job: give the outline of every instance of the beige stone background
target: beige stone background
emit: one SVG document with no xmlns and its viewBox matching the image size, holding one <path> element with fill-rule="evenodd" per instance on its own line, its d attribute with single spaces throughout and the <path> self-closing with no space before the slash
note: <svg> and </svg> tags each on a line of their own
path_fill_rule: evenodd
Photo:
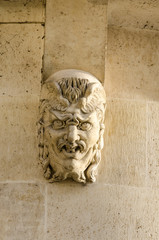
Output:
<svg viewBox="0 0 159 240">
<path fill-rule="evenodd" d="M 0 0 L 0 124 L 1 128 L 0 153 L 0 240 L 113 240 L 159 240 L 159 235 L 159 13 L 159 0 L 46 0 L 12 0 Z M 38 159 L 38 143 L 37 132 L 38 110 L 41 84 L 51 73 L 64 68 L 76 68 L 91 72 L 101 80 L 105 87 L 107 95 L 107 102 L 105 144 L 102 161 L 99 170 L 98 178 L 96 183 L 85 186 L 69 181 L 58 183 L 50 184 L 43 178 L 42 169 Z"/>
</svg>

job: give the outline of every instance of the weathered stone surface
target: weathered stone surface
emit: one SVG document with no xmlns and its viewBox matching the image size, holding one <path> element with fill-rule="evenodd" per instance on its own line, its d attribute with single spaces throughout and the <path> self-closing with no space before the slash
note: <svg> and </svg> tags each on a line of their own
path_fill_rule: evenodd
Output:
<svg viewBox="0 0 159 240">
<path fill-rule="evenodd" d="M 45 1 L 43 0 L 1 0 L 0 3 L 0 22 L 44 22 L 45 18 L 44 19 L 45 15 Z"/>
<path fill-rule="evenodd" d="M 50 182 L 63 181 L 68 178 L 72 178 L 77 182 L 83 183 L 90 182 L 95 182 L 96 180 L 97 169 L 101 159 L 101 150 L 103 147 L 104 121 L 106 100 L 105 91 L 98 79 L 91 74 L 87 72 L 75 69 L 65 69 L 55 73 L 48 78 L 43 87 L 47 91 L 41 90 L 46 93 L 42 95 L 40 110 L 39 133 L 39 143 L 40 157 L 43 164 L 44 171 L 44 175 Z"/>
<path fill-rule="evenodd" d="M 106 66 L 106 77 L 105 88 L 109 99 L 106 115 L 106 123 L 105 146 L 99 171 L 97 183 L 84 186 L 69 181 L 48 185 L 48 196 L 42 187 L 26 182 L 43 181 L 43 172 L 38 158 L 39 154 L 36 123 L 39 118 L 38 111 L 42 63 L 44 28 L 39 24 L 2 24 L 1 28 L 0 81 L 0 99 L 1 151 L 0 164 L 0 240 L 73 240 L 155 240 L 159 239 L 159 188 L 158 154 L 159 144 L 158 113 L 159 87 L 158 83 L 159 47 L 159 32 L 155 31 L 159 29 L 158 14 L 158 0 L 110 0 L 108 11 L 109 18 L 108 51 L 106 64 L 104 64 L 106 29 L 107 23 L 106 16 L 107 0 L 57 0 L 47 0 L 47 13 L 46 44 L 44 80 L 52 73 L 65 68 L 79 68 L 92 73 L 103 81 L 104 71 Z M 7 1 L 1 0 L 0 21 L 43 22 L 43 10 L 42 1 L 34 0 L 13 0 Z M 156 100 L 156 102 L 149 102 L 146 115 L 146 100 Z M 47 203 L 44 209 L 44 196 Z M 146 134 L 146 119 L 148 128 Z M 3 184 L 6 180 L 10 184 Z"/>
<path fill-rule="evenodd" d="M 104 80 L 104 70 L 105 54 L 106 32 L 107 21 L 106 18 L 107 1 L 82 0 L 78 1 L 66 0 L 68 1 L 62 0 L 57 1 L 55 0 L 47 1 L 46 12 L 46 37 L 45 46 L 44 69 L 44 78 L 46 79 L 50 75 L 58 70 L 71 68 L 76 69 L 80 69 L 91 73 L 95 76 L 102 81 Z"/>
<path fill-rule="evenodd" d="M 17 183 L 3 184 L 1 182 L 0 187 L 0 240 L 20 240 L 24 239 L 31 240 L 35 239 L 38 240 L 44 239 L 44 188 L 36 184 L 24 184 L 26 183 L 21 184 Z"/>
<path fill-rule="evenodd" d="M 148 136 L 147 143 L 147 150 L 148 168 L 148 186 L 153 187 L 159 187 L 159 103 L 155 102 L 157 103 L 149 103 L 148 106 L 148 127 L 147 138 Z"/>
<path fill-rule="evenodd" d="M 43 45 L 44 27 L 39 24 L 2 24 L 0 27 L 1 42 L 0 49 L 0 95 L 16 95 L 35 94 L 40 95 L 41 82 L 40 84 L 41 78 L 42 59 L 43 51 Z"/>
<path fill-rule="evenodd" d="M 88 239 L 92 240 L 101 239 L 110 240 L 117 240 L 117 227 L 115 223 L 117 221 L 115 212 L 117 207 L 114 200 L 116 196 L 112 196 L 114 192 L 108 189 L 104 186 L 98 185 L 79 186 L 79 185 L 67 182 L 64 184 L 55 184 L 53 188 L 49 186 L 48 193 L 48 217 L 47 221 L 48 223 L 47 240 L 50 240 L 54 237 L 55 240 L 63 239 L 75 240 L 73 239 L 80 240 Z M 49 208 L 53 210 L 51 212 Z"/>
<path fill-rule="evenodd" d="M 46 239 L 49 240 L 55 239 L 56 240 L 62 239 L 77 240 L 87 239 L 94 240 L 98 239 L 105 240 L 121 240 L 125 239 L 142 240 L 140 239 L 149 240 L 157 240 L 159 237 L 159 192 L 148 189 L 123 187 L 117 186 L 99 185 L 89 185 L 85 187 L 77 186 L 77 184 L 66 183 L 64 184 L 55 184 L 53 189 L 50 185 L 48 191 L 48 230 Z"/>
<path fill-rule="evenodd" d="M 97 181 L 112 184 L 118 184 L 138 186 L 145 186 L 146 164 L 146 105 L 147 104 L 133 101 L 119 100 L 109 100 L 106 112 L 106 118 L 105 125 L 106 129 L 104 139 L 105 137 L 105 146 L 102 153 L 102 158 L 99 172 Z"/>
<path fill-rule="evenodd" d="M 1 164 L 0 173 L 0 181 L 9 180 L 24 180 L 43 179 L 42 175 L 42 169 L 38 160 L 39 156 L 38 144 L 37 129 L 36 123 L 39 117 L 38 112 L 38 107 L 39 101 L 38 97 L 22 97 L 7 97 L 3 96 L 1 99 L 0 113 L 1 133 L 1 153 L 0 160 Z"/>
<path fill-rule="evenodd" d="M 159 86 L 158 82 L 159 68 L 158 69 L 159 61 L 159 57 L 158 53 L 159 49 L 159 32 L 145 30 L 118 28 L 109 28 L 108 33 L 108 48 L 106 70 L 106 83 L 105 83 L 107 95 L 108 96 L 116 98 L 133 98 L 138 99 L 159 100 Z"/>
<path fill-rule="evenodd" d="M 159 10 L 159 1 L 157 0 L 111 0 L 109 1 L 108 10 L 108 24 L 111 25 L 126 27 L 132 27 L 144 29 L 159 30 L 159 20 L 158 16 Z"/>
<path fill-rule="evenodd" d="M 140 239 L 148 240 L 150 239 L 155 240 L 159 239 L 159 217 L 158 219 L 159 213 L 159 191 L 154 191 L 150 189 L 143 188 L 133 188 L 135 189 L 122 187 L 120 188 L 116 187 L 117 194 L 114 191 L 114 196 L 116 200 L 117 200 L 115 204 L 119 206 L 118 213 L 117 222 L 119 222 L 118 228 L 119 230 L 117 239 L 119 238 L 120 240 L 125 239 L 142 240 Z"/>
</svg>

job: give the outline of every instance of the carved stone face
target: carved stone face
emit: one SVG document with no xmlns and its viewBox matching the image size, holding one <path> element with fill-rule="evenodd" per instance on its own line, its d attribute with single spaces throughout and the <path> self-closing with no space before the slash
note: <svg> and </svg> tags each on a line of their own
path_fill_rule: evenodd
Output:
<svg viewBox="0 0 159 240">
<path fill-rule="evenodd" d="M 80 109 L 76 108 L 76 105 L 70 107 L 64 112 L 56 111 L 52 111 L 49 113 L 50 117 L 50 125 L 46 127 L 45 131 L 46 131 L 45 136 L 49 143 L 49 149 L 54 155 L 54 159 L 50 160 L 51 166 L 54 166 L 55 158 L 57 163 L 61 164 L 64 168 L 68 170 L 72 170 L 77 171 L 76 167 L 81 169 L 84 171 L 88 166 L 91 160 L 91 156 L 93 151 L 93 148 L 97 142 L 99 138 L 100 125 L 97 116 L 96 112 L 91 113 L 87 114 L 82 113 Z"/>
<path fill-rule="evenodd" d="M 87 92 L 87 87 L 89 91 L 88 97 L 90 97 L 92 93 L 87 85 L 81 95 L 79 93 L 73 85 L 81 84 L 78 89 L 80 89 L 82 85 L 82 79 L 68 79 L 58 80 L 57 90 L 60 94 L 55 93 L 54 99 L 44 100 L 44 105 L 50 106 L 44 108 L 42 112 L 43 131 L 44 149 L 45 154 L 43 154 L 45 177 L 51 178 L 51 182 L 63 180 L 67 178 L 71 178 L 78 182 L 95 181 L 95 171 L 100 160 L 100 151 L 102 147 L 103 128 L 103 119 L 101 116 L 99 109 L 93 108 L 90 103 L 86 103 L 87 98 L 84 98 Z M 69 80 L 69 86 L 66 88 L 63 87 L 64 83 L 68 83 Z M 62 88 L 58 89 L 61 84 Z M 70 90 L 66 91 L 71 87 Z"/>
</svg>

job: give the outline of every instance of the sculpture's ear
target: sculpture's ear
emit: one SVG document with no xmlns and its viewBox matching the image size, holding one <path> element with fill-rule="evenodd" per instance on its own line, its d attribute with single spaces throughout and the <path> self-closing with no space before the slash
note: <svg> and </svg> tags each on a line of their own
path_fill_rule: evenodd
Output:
<svg viewBox="0 0 159 240">
<path fill-rule="evenodd" d="M 85 97 L 89 97 L 95 90 L 97 86 L 97 84 L 95 83 L 89 83 L 86 90 Z"/>
<path fill-rule="evenodd" d="M 106 101 L 106 97 L 105 92 L 103 86 L 98 84 L 99 83 L 90 83 L 87 88 L 85 95 L 85 98 L 86 96 L 88 102 L 91 102 L 93 99 L 99 102 L 100 103 L 105 103 Z"/>
<path fill-rule="evenodd" d="M 104 109 L 105 108 L 106 98 L 105 92 L 103 86 L 98 83 L 90 83 L 87 88 L 86 90 L 85 97 L 84 96 L 82 111 L 86 112 L 89 111 L 89 112 L 93 111 L 94 107 L 99 105 L 101 106 L 102 104 Z"/>
<path fill-rule="evenodd" d="M 69 105 L 69 103 L 67 99 L 63 98 L 60 87 L 57 82 L 53 82 L 52 78 L 50 81 L 49 79 L 43 84 L 41 92 L 41 100 L 48 101 L 49 101 L 50 104 L 52 108 L 56 109 L 60 111 L 64 111 Z"/>
<path fill-rule="evenodd" d="M 104 89 L 102 85 L 98 83 L 94 82 L 95 83 L 89 83 L 87 88 L 86 91 L 85 96 L 88 97 L 93 94 L 99 94 L 98 97 L 99 95 L 101 99 L 101 97 L 105 99 L 106 98 Z"/>
<path fill-rule="evenodd" d="M 48 99 L 48 97 L 54 98 L 52 97 L 60 96 L 61 92 L 59 85 L 58 86 L 57 82 L 54 82 L 48 79 L 42 86 L 41 93 L 41 99 Z"/>
</svg>

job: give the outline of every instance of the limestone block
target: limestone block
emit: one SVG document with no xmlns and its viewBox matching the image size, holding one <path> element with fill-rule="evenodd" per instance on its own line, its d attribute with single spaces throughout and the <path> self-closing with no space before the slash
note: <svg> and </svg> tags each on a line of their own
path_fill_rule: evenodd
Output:
<svg viewBox="0 0 159 240">
<path fill-rule="evenodd" d="M 17 183 L 4 184 L 0 183 L 0 211 L 1 215 L 0 220 L 0 239 L 11 240 L 20 240 L 24 239 L 31 240 L 35 239 L 38 240 L 44 239 L 44 197 L 43 193 L 44 191 L 43 187 L 36 184 L 24 184 L 26 183 L 21 184 Z"/>
<path fill-rule="evenodd" d="M 37 129 L 36 123 L 39 117 L 38 113 L 38 109 L 39 101 L 38 97 L 30 97 L 32 96 L 24 97 L 7 97 L 3 96 L 1 99 L 0 113 L 1 133 L 1 151 L 0 160 L 1 164 L 0 173 L 0 181 L 9 180 L 24 180 L 43 179 L 41 166 L 39 166 L 39 160 Z"/>
<path fill-rule="evenodd" d="M 114 191 L 114 196 L 116 200 L 116 204 L 120 207 L 117 209 L 118 219 L 118 230 L 119 230 L 117 239 L 124 240 L 122 239 L 145 240 L 155 240 L 159 239 L 159 217 L 158 219 L 159 213 L 159 191 L 154 191 L 150 189 L 142 188 L 128 188 L 122 187 L 115 193 Z"/>
<path fill-rule="evenodd" d="M 116 209 L 114 204 L 112 193 L 111 191 L 105 191 L 105 185 L 102 189 L 102 185 L 81 186 L 67 182 L 62 184 L 54 184 L 54 189 L 52 186 L 48 186 L 48 204 L 47 235 L 46 240 L 59 240 L 59 239 L 63 240 L 67 239 L 72 240 L 85 240 L 83 239 L 92 240 L 98 240 L 96 239 L 105 240 L 116 240 L 117 232 L 117 228 L 115 223 L 117 220 L 115 213 Z"/>
<path fill-rule="evenodd" d="M 148 131 L 147 135 L 148 139 L 147 146 L 147 150 L 148 168 L 148 185 L 152 187 L 159 187 L 159 105 L 156 101 L 156 103 L 149 103 L 148 106 Z"/>
<path fill-rule="evenodd" d="M 40 24 L 2 24 L 0 27 L 1 42 L 0 51 L 0 95 L 22 95 L 30 93 L 31 94 L 35 94 L 39 95 L 41 86 L 41 71 L 42 65 L 43 45 L 44 27 Z"/>
<path fill-rule="evenodd" d="M 107 96 L 118 98 L 133 98 L 138 99 L 159 100 L 159 87 L 158 80 L 159 70 L 158 66 L 159 62 L 159 57 L 158 53 L 159 49 L 159 33 L 156 31 L 143 30 L 135 29 L 118 28 L 110 27 L 108 31 L 108 48 L 106 70 L 106 88 Z"/>
<path fill-rule="evenodd" d="M 145 186 L 146 162 L 146 105 L 147 104 L 133 101 L 119 100 L 109 100 L 106 113 L 105 130 L 105 146 L 102 153 L 102 158 L 99 172 L 97 182 L 103 182 L 113 184 L 118 184 L 138 186 Z"/>
<path fill-rule="evenodd" d="M 44 22 L 45 18 L 45 1 L 43 0 L 1 0 L 0 5 L 0 22 Z"/>
<path fill-rule="evenodd" d="M 67 239 L 72 240 L 82 240 L 86 239 L 95 240 L 99 239 L 102 240 L 121 240 L 125 239 L 142 240 L 140 239 L 149 240 L 157 240 L 159 237 L 159 192 L 150 190 L 151 189 L 115 186 L 99 184 L 85 186 L 85 187 L 74 184 L 62 183 L 64 184 L 55 184 L 54 187 L 48 185 L 48 216 L 47 223 L 48 227 L 46 240 L 59 239 L 63 240 Z"/>
<path fill-rule="evenodd" d="M 159 30 L 159 20 L 158 16 L 159 10 L 159 1 L 155 0 L 126 0 L 111 0 L 109 1 L 108 14 L 108 24 L 110 25 L 127 27 L 131 27 L 144 29 Z"/>
<path fill-rule="evenodd" d="M 85 71 L 90 72 L 103 82 L 104 79 L 104 69 L 105 55 L 106 33 L 106 28 L 107 24 L 106 17 L 107 0 L 79 0 L 81 1 L 67 0 L 68 1 L 62 0 L 57 1 L 55 0 L 48 0 L 46 8 L 46 38 L 45 45 L 44 68 L 44 79 L 48 78 L 51 74 L 59 70 L 71 68 L 76 69 L 80 69 Z"/>
</svg>

